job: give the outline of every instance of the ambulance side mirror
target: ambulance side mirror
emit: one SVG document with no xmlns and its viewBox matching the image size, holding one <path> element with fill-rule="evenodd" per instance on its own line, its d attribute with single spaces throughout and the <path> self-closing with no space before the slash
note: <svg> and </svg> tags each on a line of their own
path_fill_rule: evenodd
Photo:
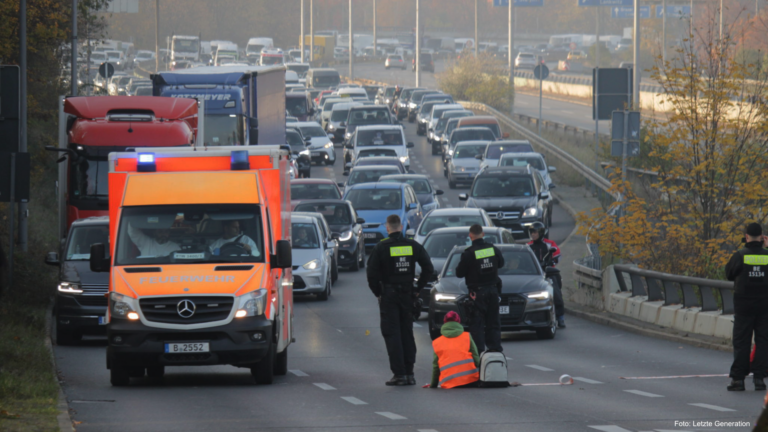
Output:
<svg viewBox="0 0 768 432">
<path fill-rule="evenodd" d="M 276 243 L 276 254 L 272 256 L 271 260 L 274 264 L 272 265 L 277 268 L 291 268 L 292 264 L 292 252 L 291 243 L 287 240 L 278 240 Z"/>
<path fill-rule="evenodd" d="M 91 245 L 90 252 L 90 270 L 95 273 L 104 272 L 109 272 L 110 268 L 110 259 L 106 257 L 105 249 L 105 245 L 101 243 L 96 243 Z"/>
</svg>

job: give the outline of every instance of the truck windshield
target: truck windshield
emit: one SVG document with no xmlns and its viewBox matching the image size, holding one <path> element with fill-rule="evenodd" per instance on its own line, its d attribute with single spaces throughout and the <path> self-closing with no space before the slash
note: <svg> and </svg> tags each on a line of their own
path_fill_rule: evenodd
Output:
<svg viewBox="0 0 768 432">
<path fill-rule="evenodd" d="M 273 55 L 265 56 L 267 55 L 262 55 L 261 60 L 261 64 L 264 65 L 278 65 L 283 64 L 283 56 L 281 55 Z"/>
<path fill-rule="evenodd" d="M 247 46 L 246 51 L 248 53 L 256 53 L 260 54 L 262 49 L 266 46 L 265 45 L 259 44 L 252 44 Z"/>
<path fill-rule="evenodd" d="M 264 246 L 260 208 L 256 205 L 240 204 L 216 205 L 182 205 L 125 207 L 122 211 L 117 239 L 115 265 L 176 264 L 231 262 L 264 262 Z"/>
<path fill-rule="evenodd" d="M 245 145 L 245 121 L 243 115 L 226 114 L 222 115 L 206 115 L 204 127 L 205 140 L 205 144 L 211 146 L 240 145 Z"/>
<path fill-rule="evenodd" d="M 198 39 L 175 39 L 174 42 L 173 50 L 177 52 L 198 52 L 199 48 Z"/>
<path fill-rule="evenodd" d="M 307 114 L 308 110 L 308 105 L 306 97 L 302 96 L 303 97 L 286 97 L 286 109 L 290 115 L 295 116 L 302 116 Z"/>
<path fill-rule="evenodd" d="M 313 87 L 329 87 L 336 86 L 340 83 L 340 79 L 338 75 L 329 75 L 327 76 L 314 76 L 312 81 Z"/>
<path fill-rule="evenodd" d="M 70 195 L 72 199 L 81 200 L 92 200 L 105 199 L 108 194 L 108 178 L 109 166 L 106 158 L 91 158 L 83 156 L 78 156 L 72 159 L 70 174 Z"/>
<path fill-rule="evenodd" d="M 96 225 L 73 227 L 71 231 L 65 260 L 68 261 L 86 261 L 90 259 L 90 248 L 92 244 L 100 243 L 105 245 L 105 254 L 109 249 L 109 228 L 107 224 Z"/>
</svg>

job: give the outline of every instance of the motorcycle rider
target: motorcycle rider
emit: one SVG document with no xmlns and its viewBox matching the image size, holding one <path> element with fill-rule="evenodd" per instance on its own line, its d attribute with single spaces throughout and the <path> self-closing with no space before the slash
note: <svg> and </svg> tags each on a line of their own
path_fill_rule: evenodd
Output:
<svg viewBox="0 0 768 432">
<path fill-rule="evenodd" d="M 529 233 L 531 240 L 528 244 L 541 264 L 543 269 L 546 267 L 553 267 L 559 262 L 560 254 L 560 250 L 555 242 L 544 237 L 547 230 L 545 226 L 542 222 L 537 221 L 529 226 Z M 564 303 L 562 293 L 562 280 L 560 274 L 552 274 L 553 283 L 555 308 L 558 328 L 565 328 L 566 326 L 564 319 Z M 550 252 L 550 248 L 555 248 L 554 252 Z"/>
</svg>

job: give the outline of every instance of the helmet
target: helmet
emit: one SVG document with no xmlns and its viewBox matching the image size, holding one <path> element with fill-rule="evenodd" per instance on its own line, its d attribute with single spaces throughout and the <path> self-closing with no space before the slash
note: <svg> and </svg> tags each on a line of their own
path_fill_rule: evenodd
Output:
<svg viewBox="0 0 768 432">
<path fill-rule="evenodd" d="M 530 231 L 534 231 L 534 230 L 538 231 L 539 237 L 539 238 L 543 238 L 546 233 L 547 230 L 545 226 L 542 222 L 538 221 L 537 221 L 533 223 L 528 227 L 529 232 Z"/>
</svg>

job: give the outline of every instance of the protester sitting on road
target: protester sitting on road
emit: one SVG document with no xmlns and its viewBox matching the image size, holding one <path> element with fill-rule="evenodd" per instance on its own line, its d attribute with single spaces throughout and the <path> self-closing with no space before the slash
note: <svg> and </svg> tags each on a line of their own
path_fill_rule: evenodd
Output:
<svg viewBox="0 0 768 432">
<path fill-rule="evenodd" d="M 479 372 L 480 358 L 475 344 L 470 334 L 464 331 L 460 317 L 456 311 L 450 311 L 445 317 L 441 332 L 442 336 L 433 341 L 433 347 L 434 351 L 432 377 L 429 388 L 444 388 L 477 387 L 479 379 Z"/>
</svg>

